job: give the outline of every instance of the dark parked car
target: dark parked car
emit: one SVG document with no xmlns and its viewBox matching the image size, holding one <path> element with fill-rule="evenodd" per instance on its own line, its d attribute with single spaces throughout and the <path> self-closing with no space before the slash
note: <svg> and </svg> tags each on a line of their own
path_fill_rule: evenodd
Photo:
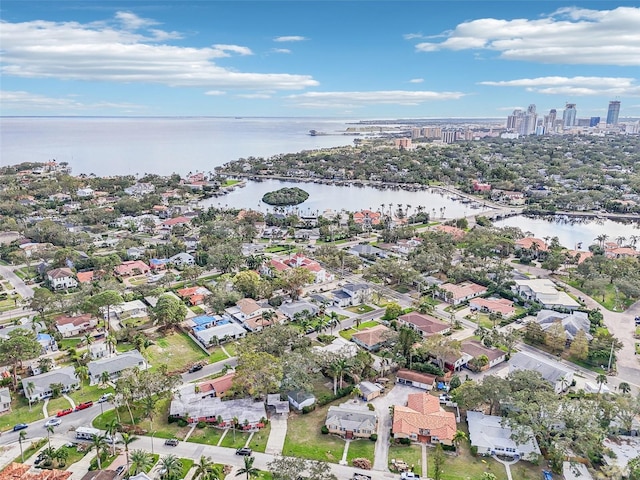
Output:
<svg viewBox="0 0 640 480">
<path fill-rule="evenodd" d="M 165 440 L 165 445 L 170 446 L 177 446 L 179 443 L 180 442 L 176 439 L 169 439 Z"/>
<path fill-rule="evenodd" d="M 193 373 L 199 371 L 203 369 L 203 365 L 199 364 L 195 364 L 197 365 L 193 365 L 188 371 L 189 373 Z"/>
<path fill-rule="evenodd" d="M 117 477 L 118 476 L 122 474 L 125 470 L 126 469 L 126 465 L 122 465 L 118 467 L 117 468 L 115 471 Z"/>
<path fill-rule="evenodd" d="M 236 450 L 236 455 L 248 456 L 252 455 L 252 449 L 250 448 L 244 447 Z"/>
<path fill-rule="evenodd" d="M 13 430 L 13 431 L 17 431 L 22 430 L 28 428 L 28 424 L 24 423 L 22 423 L 14 425 Z"/>
</svg>

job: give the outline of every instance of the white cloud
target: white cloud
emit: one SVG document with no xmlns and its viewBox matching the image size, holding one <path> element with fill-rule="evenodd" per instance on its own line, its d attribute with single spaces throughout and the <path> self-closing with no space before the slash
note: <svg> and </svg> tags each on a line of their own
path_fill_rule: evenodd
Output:
<svg viewBox="0 0 640 480">
<path fill-rule="evenodd" d="M 404 34 L 403 37 L 405 40 L 422 39 L 424 38 L 422 34 L 416 33 L 411 33 L 407 34 Z"/>
<path fill-rule="evenodd" d="M 415 83 L 413 84 L 423 83 L 424 81 L 424 79 L 422 78 L 414 78 L 409 80 L 409 83 Z"/>
<path fill-rule="evenodd" d="M 52 78 L 68 80 L 88 80 L 114 82 L 137 82 L 181 86 L 207 87 L 214 89 L 282 89 L 295 90 L 319 85 L 310 75 L 279 73 L 262 73 L 242 72 L 216 65 L 214 59 L 240 55 L 252 55 L 251 50 L 245 46 L 221 44 L 206 48 L 176 46 L 165 43 L 168 38 L 175 38 L 174 33 L 155 29 L 148 32 L 139 32 L 132 29 L 146 27 L 152 23 L 132 14 L 120 13 L 119 22 L 127 22 L 128 29 L 108 25 L 103 22 L 84 24 L 76 22 L 54 22 L 38 20 L 20 23 L 0 22 L 0 42 L 3 52 L 3 64 L 0 71 L 2 75 L 26 78 Z"/>
<path fill-rule="evenodd" d="M 215 90 L 205 91 L 205 95 L 215 96 L 219 96 L 226 95 L 226 93 L 225 91 Z"/>
<path fill-rule="evenodd" d="M 0 91 L 0 102 L 4 109 L 10 110 L 49 109 L 73 111 L 78 111 L 96 109 L 115 109 L 119 110 L 126 109 L 142 109 L 147 107 L 129 103 L 102 102 L 88 103 L 83 103 L 72 98 L 57 98 L 49 97 L 24 91 Z"/>
<path fill-rule="evenodd" d="M 604 10 L 600 11 L 574 8 L 563 8 L 544 18 L 532 20 L 526 19 L 501 20 L 493 18 L 486 18 L 465 22 L 458 25 L 451 31 L 445 33 L 445 40 L 441 42 L 423 42 L 416 45 L 417 51 L 484 49 L 499 52 L 502 59 L 554 64 L 583 64 L 631 66 L 640 65 L 640 8 L 632 7 L 619 7 L 612 10 Z"/>
<path fill-rule="evenodd" d="M 248 99 L 267 99 L 271 98 L 271 94 L 259 93 L 254 93 L 252 94 L 240 94 L 236 95 L 236 97 Z"/>
<path fill-rule="evenodd" d="M 270 51 L 273 53 L 288 54 L 292 53 L 290 49 L 279 48 L 275 48 Z"/>
<path fill-rule="evenodd" d="M 317 108 L 330 107 L 354 108 L 370 105 L 390 104 L 393 105 L 416 106 L 428 101 L 447 100 L 454 100 L 462 98 L 466 94 L 459 92 L 408 91 L 371 91 L 369 92 L 310 92 L 301 94 L 289 95 L 287 98 L 293 101 L 300 106 Z"/>
<path fill-rule="evenodd" d="M 585 76 L 569 77 L 551 76 L 549 77 L 528 78 L 505 81 L 488 81 L 478 82 L 482 85 L 506 87 L 523 87 L 528 91 L 545 94 L 562 95 L 583 96 L 600 95 L 623 96 L 640 96 L 640 86 L 634 78 L 620 77 L 589 77 Z"/>
<path fill-rule="evenodd" d="M 296 42 L 308 40 L 306 37 L 302 36 L 278 36 L 280 37 L 276 37 L 272 40 L 275 42 Z"/>
<path fill-rule="evenodd" d="M 118 20 L 124 28 L 130 30 L 134 30 L 159 24 L 154 20 L 142 18 L 131 12 L 118 11 L 115 15 L 116 20 Z"/>
</svg>

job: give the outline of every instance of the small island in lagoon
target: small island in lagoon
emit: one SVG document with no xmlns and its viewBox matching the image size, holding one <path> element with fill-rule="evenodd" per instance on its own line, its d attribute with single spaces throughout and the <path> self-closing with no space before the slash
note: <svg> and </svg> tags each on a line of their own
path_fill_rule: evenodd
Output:
<svg viewBox="0 0 640 480">
<path fill-rule="evenodd" d="M 291 206 L 300 204 L 307 200 L 309 196 L 308 192 L 296 187 L 291 188 L 284 188 L 274 191 L 268 192 L 262 197 L 262 201 L 270 205 L 281 206 Z"/>
</svg>

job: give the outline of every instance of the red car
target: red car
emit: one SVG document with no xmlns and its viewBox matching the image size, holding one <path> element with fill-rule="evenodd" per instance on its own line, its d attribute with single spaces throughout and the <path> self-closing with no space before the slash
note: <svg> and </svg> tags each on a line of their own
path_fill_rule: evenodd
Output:
<svg viewBox="0 0 640 480">
<path fill-rule="evenodd" d="M 85 409 L 90 407 L 93 406 L 93 401 L 89 401 L 87 402 L 81 403 L 76 406 L 75 410 L 77 411 Z"/>
<path fill-rule="evenodd" d="M 59 417 L 60 417 L 73 413 L 74 410 L 70 408 L 62 410 L 61 410 L 57 412 L 56 416 Z"/>
</svg>

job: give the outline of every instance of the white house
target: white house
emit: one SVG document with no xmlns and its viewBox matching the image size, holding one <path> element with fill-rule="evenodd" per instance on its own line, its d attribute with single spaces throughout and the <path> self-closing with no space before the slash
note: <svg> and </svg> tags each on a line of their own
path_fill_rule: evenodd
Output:
<svg viewBox="0 0 640 480">
<path fill-rule="evenodd" d="M 56 318 L 55 322 L 56 328 L 60 333 L 65 338 L 79 335 L 95 327 L 98 320 L 90 314 L 84 314 L 77 316 L 61 316 Z"/>
<path fill-rule="evenodd" d="M 88 363 L 90 383 L 92 385 L 100 383 L 104 372 L 108 374 L 110 380 L 116 380 L 124 370 L 136 367 L 143 370 L 149 367 L 146 361 L 138 350 L 131 350 L 112 357 L 102 358 Z"/>
<path fill-rule="evenodd" d="M 112 318 L 116 318 L 120 320 L 131 318 L 142 318 L 148 316 L 148 308 L 146 304 L 140 300 L 134 300 L 132 301 L 123 303 L 112 307 L 109 313 Z M 105 312 L 105 318 L 106 316 L 106 310 Z"/>
<path fill-rule="evenodd" d="M 54 290 L 76 288 L 78 284 L 71 269 L 64 267 L 66 268 L 58 268 L 51 270 L 47 272 L 47 277 L 50 284 Z"/>
<path fill-rule="evenodd" d="M 222 343 L 232 339 L 237 339 L 245 336 L 248 331 L 235 322 L 230 322 L 223 324 L 219 324 L 210 328 L 204 329 L 205 330 L 193 331 L 196 338 L 204 347 L 208 347 L 217 343 Z"/>
<path fill-rule="evenodd" d="M 532 431 L 527 443 L 517 443 L 511 438 L 512 434 L 512 429 L 506 425 L 503 425 L 503 418 L 498 416 L 489 416 L 480 412 L 468 410 L 467 413 L 467 420 L 469 431 L 469 438 L 471 445 L 477 448 L 478 455 L 502 455 L 514 458 L 521 458 L 527 460 L 534 460 L 541 454 L 540 450 Z"/>
<path fill-rule="evenodd" d="M 560 393 L 566 390 L 572 383 L 574 379 L 574 372 L 570 370 L 560 363 L 553 360 L 538 358 L 532 356 L 524 352 L 518 352 L 509 360 L 510 372 L 517 370 L 530 370 L 539 372 L 545 380 L 552 384 L 556 393 Z"/>
<path fill-rule="evenodd" d="M 546 330 L 557 322 L 560 322 L 565 331 L 566 338 L 571 343 L 580 330 L 584 331 L 587 339 L 590 341 L 593 337 L 589 332 L 591 326 L 587 313 L 580 311 L 574 311 L 570 313 L 561 313 L 550 310 L 542 310 L 537 314 L 536 321 L 540 325 L 543 330 Z"/>
<path fill-rule="evenodd" d="M 572 310 L 579 308 L 580 304 L 574 300 L 567 294 L 558 290 L 553 282 L 548 279 L 528 279 L 524 280 L 515 280 L 515 284 L 512 288 L 517 294 L 528 300 L 534 300 L 538 302 L 548 309 L 558 308 Z"/>
<path fill-rule="evenodd" d="M 11 398 L 9 389 L 6 387 L 0 389 L 0 414 L 11 411 Z"/>
<path fill-rule="evenodd" d="M 23 378 L 22 381 L 23 390 L 26 398 L 32 402 L 53 396 L 52 384 L 61 384 L 63 393 L 79 388 L 80 382 L 76 375 L 74 367 L 68 366 L 57 369 L 54 369 L 48 372 L 35 376 Z"/>
<path fill-rule="evenodd" d="M 188 266 L 195 265 L 195 258 L 191 255 L 187 253 L 182 252 L 175 255 L 169 258 L 169 263 L 170 263 L 178 267 Z"/>
<path fill-rule="evenodd" d="M 84 188 L 79 188 L 77 191 L 77 196 L 81 198 L 89 198 L 93 197 L 95 192 L 92 188 L 88 187 Z"/>
<path fill-rule="evenodd" d="M 289 402 L 296 410 L 301 411 L 305 407 L 313 405 L 317 401 L 314 395 L 310 393 L 301 391 L 292 391 L 287 394 L 287 398 Z"/>
<path fill-rule="evenodd" d="M 296 314 L 301 314 L 307 312 L 309 316 L 314 316 L 318 314 L 319 310 L 317 306 L 309 302 L 301 300 L 296 301 L 283 303 L 278 309 L 290 320 L 294 319 Z"/>
</svg>

